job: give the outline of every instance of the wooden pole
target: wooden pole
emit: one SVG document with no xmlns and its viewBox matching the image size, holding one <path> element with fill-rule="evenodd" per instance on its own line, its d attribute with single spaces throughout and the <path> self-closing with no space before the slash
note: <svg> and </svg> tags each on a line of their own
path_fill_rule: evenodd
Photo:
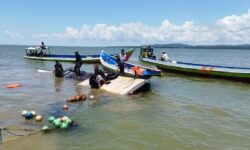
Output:
<svg viewBox="0 0 250 150">
<path fill-rule="evenodd" d="M 0 144 L 2 144 L 2 129 L 0 127 Z"/>
</svg>

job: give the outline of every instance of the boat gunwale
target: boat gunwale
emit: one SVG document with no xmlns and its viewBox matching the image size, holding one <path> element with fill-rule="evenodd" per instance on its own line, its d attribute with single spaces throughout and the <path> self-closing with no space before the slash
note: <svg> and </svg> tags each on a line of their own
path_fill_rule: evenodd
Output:
<svg viewBox="0 0 250 150">
<path fill-rule="evenodd" d="M 143 62 L 151 64 L 156 66 L 161 69 L 171 72 L 176 73 L 180 73 L 185 75 L 194 76 L 203 77 L 207 77 L 222 78 L 232 80 L 245 81 L 250 82 L 250 73 L 225 72 L 221 71 L 207 70 L 196 69 L 188 68 L 184 68 L 176 66 L 165 65 L 160 63 L 157 63 L 157 61 L 153 62 L 154 61 L 148 61 L 144 59 L 142 59 L 141 62 Z"/>
</svg>

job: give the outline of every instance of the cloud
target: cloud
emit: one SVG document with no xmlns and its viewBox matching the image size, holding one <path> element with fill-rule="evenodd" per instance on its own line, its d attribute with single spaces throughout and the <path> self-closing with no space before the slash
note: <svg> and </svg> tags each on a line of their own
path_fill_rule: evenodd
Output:
<svg viewBox="0 0 250 150">
<path fill-rule="evenodd" d="M 95 42 L 99 44 L 104 43 L 111 45 L 121 44 L 124 43 L 133 45 L 137 45 L 155 43 L 170 43 L 177 42 L 193 44 L 234 44 L 249 43 L 250 39 L 250 9 L 246 14 L 239 15 L 235 15 L 227 16 L 223 18 L 216 21 L 212 24 L 208 26 L 201 25 L 197 25 L 194 21 L 187 21 L 180 25 L 174 24 L 167 20 L 163 20 L 159 26 L 148 26 L 141 23 L 126 23 L 118 25 L 98 24 L 92 26 L 88 25 L 84 25 L 79 29 L 71 27 L 67 27 L 62 33 L 42 34 L 35 35 L 31 36 L 36 39 L 42 38 L 51 39 L 66 40 L 70 41 L 75 40 L 80 42 L 84 40 L 87 44 L 88 41 Z M 8 32 L 9 36 L 12 35 Z"/>
<path fill-rule="evenodd" d="M 9 38 L 18 38 L 23 37 L 21 35 L 15 32 L 9 31 L 10 30 L 5 30 L 4 33 L 5 36 Z"/>
</svg>

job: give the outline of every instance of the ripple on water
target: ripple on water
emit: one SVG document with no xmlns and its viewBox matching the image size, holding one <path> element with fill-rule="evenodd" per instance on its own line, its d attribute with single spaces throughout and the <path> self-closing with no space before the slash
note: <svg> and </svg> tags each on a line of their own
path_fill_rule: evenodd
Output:
<svg viewBox="0 0 250 150">
<path fill-rule="evenodd" d="M 222 117 L 232 117 L 232 116 L 229 110 L 226 109 L 222 107 L 218 108 L 220 107 L 216 107 L 203 105 L 192 103 L 187 103 L 189 104 L 185 104 L 184 107 L 186 109 L 194 112 L 201 113 L 213 113 Z"/>
<path fill-rule="evenodd" d="M 134 111 L 138 111 L 143 109 L 143 106 L 142 106 L 138 104 L 134 101 L 125 101 L 127 102 L 119 103 L 113 103 L 105 105 L 103 107 L 108 110 L 113 112 L 122 113 L 130 112 Z"/>
</svg>

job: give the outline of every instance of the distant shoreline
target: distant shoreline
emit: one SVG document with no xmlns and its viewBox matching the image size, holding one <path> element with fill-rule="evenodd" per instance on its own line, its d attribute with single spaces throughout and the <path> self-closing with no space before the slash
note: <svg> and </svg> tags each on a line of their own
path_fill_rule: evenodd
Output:
<svg viewBox="0 0 250 150">
<path fill-rule="evenodd" d="M 233 45 L 196 45 L 180 44 L 153 44 L 152 47 L 159 48 L 181 48 L 196 49 L 249 49 L 250 51 L 250 44 Z"/>
<path fill-rule="evenodd" d="M 250 50 L 250 44 L 246 44 L 232 45 L 197 45 L 179 44 L 149 44 L 150 45 L 154 48 L 175 48 L 192 49 L 241 49 Z M 66 46 L 60 45 L 50 45 L 50 47 L 105 47 L 120 48 L 124 47 L 129 48 L 139 48 L 142 46 L 127 46 L 123 45 L 117 46 L 76 46 L 64 45 Z M 33 45 L 28 45 L 10 44 L 0 44 L 0 46 L 31 46 Z"/>
</svg>

